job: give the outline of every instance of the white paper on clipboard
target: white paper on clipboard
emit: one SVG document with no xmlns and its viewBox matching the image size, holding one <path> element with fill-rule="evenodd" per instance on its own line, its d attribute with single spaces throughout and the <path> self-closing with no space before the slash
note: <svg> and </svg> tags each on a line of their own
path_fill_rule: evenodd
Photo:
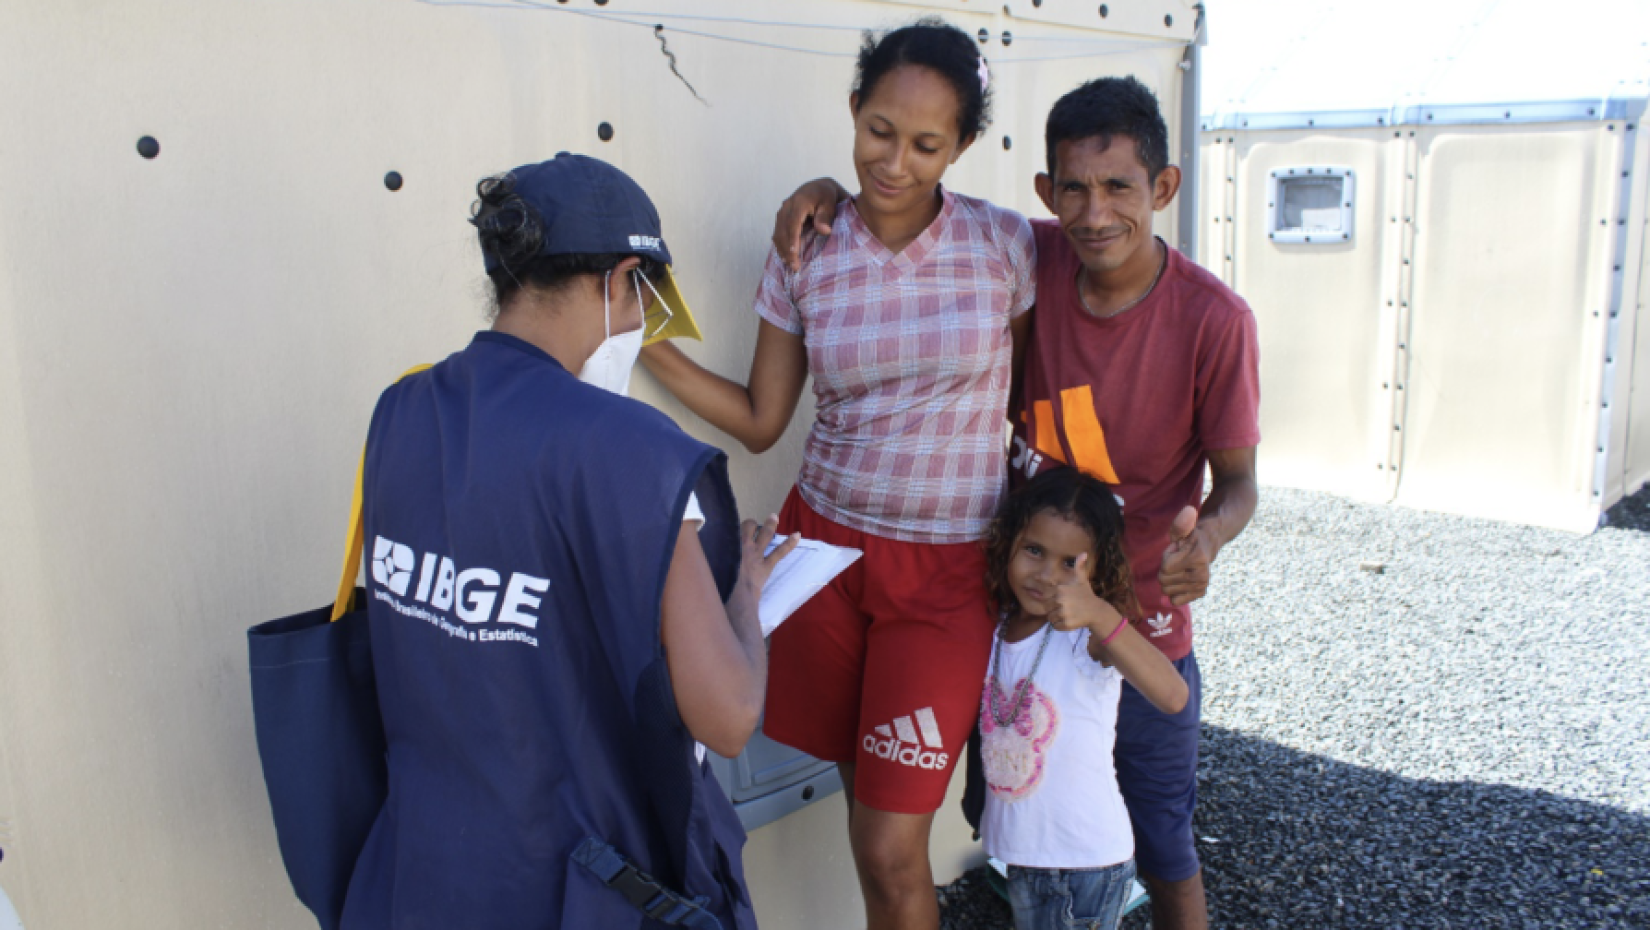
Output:
<svg viewBox="0 0 1650 930">
<path fill-rule="evenodd" d="M 824 542 L 801 538 L 794 550 L 775 566 L 766 583 L 759 604 L 759 619 L 764 637 L 769 635 L 804 603 L 820 591 L 833 579 L 862 555 L 861 550 L 835 546 Z M 768 553 L 784 542 L 785 537 L 777 537 L 768 545 Z"/>
</svg>

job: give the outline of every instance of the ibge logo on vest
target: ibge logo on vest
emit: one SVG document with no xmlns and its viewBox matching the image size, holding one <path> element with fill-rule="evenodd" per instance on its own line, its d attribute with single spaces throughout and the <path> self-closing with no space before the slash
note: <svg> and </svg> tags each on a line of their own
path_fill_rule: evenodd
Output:
<svg viewBox="0 0 1650 930">
<path fill-rule="evenodd" d="M 378 535 L 373 546 L 371 575 L 375 588 L 372 595 L 402 615 L 424 620 L 463 642 L 518 642 L 537 647 L 537 638 L 526 631 L 537 628 L 541 596 L 550 589 L 550 580 L 519 572 L 511 573 L 506 582 L 498 571 L 479 566 L 459 571 L 451 559 L 433 552 L 424 554 L 420 562 L 411 547 Z M 411 589 L 412 604 L 404 601 Z"/>
</svg>

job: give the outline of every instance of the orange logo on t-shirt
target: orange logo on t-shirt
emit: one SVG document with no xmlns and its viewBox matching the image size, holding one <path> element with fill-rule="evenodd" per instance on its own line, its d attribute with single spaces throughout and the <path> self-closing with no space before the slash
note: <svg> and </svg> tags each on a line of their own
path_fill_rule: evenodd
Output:
<svg viewBox="0 0 1650 930">
<path fill-rule="evenodd" d="M 1111 485 L 1120 484 L 1111 460 L 1104 433 L 1094 405 L 1091 386 L 1085 385 L 1062 390 L 1060 396 L 1065 440 L 1072 450 L 1076 467 Z M 1038 400 L 1033 403 L 1032 445 L 1045 456 L 1067 463 L 1059 442 L 1052 401 Z"/>
</svg>

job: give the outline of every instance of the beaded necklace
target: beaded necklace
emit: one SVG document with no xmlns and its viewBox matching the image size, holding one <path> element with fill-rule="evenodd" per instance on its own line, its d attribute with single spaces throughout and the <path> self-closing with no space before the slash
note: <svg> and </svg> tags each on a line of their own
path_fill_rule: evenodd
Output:
<svg viewBox="0 0 1650 930">
<path fill-rule="evenodd" d="M 1001 706 L 999 696 L 1003 690 L 997 675 L 1002 663 L 1003 636 L 1006 631 L 1007 614 L 999 619 L 992 660 L 987 674 L 986 701 L 987 709 L 993 721 L 1000 727 L 1012 726 L 1017 720 L 1029 697 L 1030 687 L 1042 660 L 1053 630 L 1052 624 L 1045 622 L 1044 631 L 1031 669 L 1015 688 L 1006 717 Z"/>
</svg>

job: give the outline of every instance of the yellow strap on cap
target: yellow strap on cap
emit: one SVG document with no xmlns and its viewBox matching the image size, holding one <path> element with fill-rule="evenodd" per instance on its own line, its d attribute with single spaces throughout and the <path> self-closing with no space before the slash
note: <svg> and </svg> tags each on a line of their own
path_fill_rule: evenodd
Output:
<svg viewBox="0 0 1650 930">
<path fill-rule="evenodd" d="M 703 337 L 670 267 L 666 266 L 663 278 L 656 286 L 659 297 L 672 311 L 672 315 L 659 331 L 645 338 L 644 345 L 650 345 L 666 339 L 683 337 L 703 341 Z M 658 320 L 665 314 L 655 305 L 650 308 L 644 319 L 644 329 L 649 332 L 659 325 Z"/>
<path fill-rule="evenodd" d="M 362 521 L 364 460 L 365 449 L 363 449 L 356 476 L 351 503 L 351 513 L 346 544 L 346 553 L 336 598 L 330 620 L 335 622 L 348 612 L 355 587 L 356 580 L 361 570 L 364 547 L 364 528 Z M 416 373 L 429 369 L 432 365 L 424 364 L 413 367 L 402 374 L 397 381 Z"/>
</svg>

